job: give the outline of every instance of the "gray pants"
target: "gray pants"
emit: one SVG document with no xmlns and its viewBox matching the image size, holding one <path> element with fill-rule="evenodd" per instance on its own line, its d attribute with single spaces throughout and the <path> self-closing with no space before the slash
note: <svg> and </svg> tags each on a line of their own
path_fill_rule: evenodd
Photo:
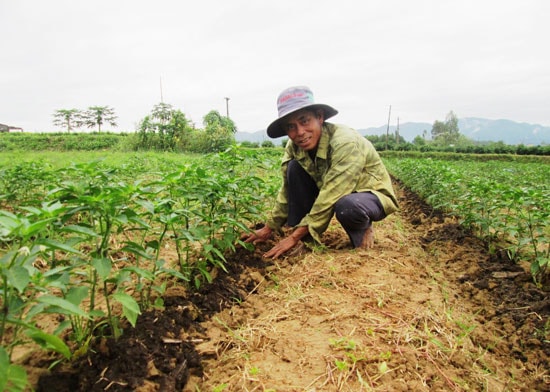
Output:
<svg viewBox="0 0 550 392">
<path fill-rule="evenodd" d="M 366 230 L 371 226 L 372 222 L 379 221 L 387 217 L 377 196 L 370 192 L 358 192 L 346 195 L 339 199 L 334 206 L 334 212 L 337 219 L 348 235 L 354 247 L 359 247 L 362 243 Z M 300 165 L 297 161 L 293 160 L 289 162 L 287 173 L 288 185 L 289 193 L 288 197 L 289 203 L 289 211 L 287 222 L 288 226 L 296 226 L 311 209 L 319 193 L 319 190 L 315 182 Z"/>
</svg>

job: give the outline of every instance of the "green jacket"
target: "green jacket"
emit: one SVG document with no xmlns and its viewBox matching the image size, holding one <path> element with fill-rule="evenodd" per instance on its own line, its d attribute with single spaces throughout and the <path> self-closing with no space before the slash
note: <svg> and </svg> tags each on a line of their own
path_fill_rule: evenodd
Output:
<svg viewBox="0 0 550 392">
<path fill-rule="evenodd" d="M 283 184 L 277 196 L 271 219 L 266 223 L 270 228 L 278 230 L 286 223 L 288 212 L 288 186 L 286 173 L 289 160 L 296 160 L 315 181 L 319 189 L 319 194 L 310 212 L 301 221 L 297 226 L 308 226 L 309 232 L 314 239 L 319 243 L 322 234 L 327 228 L 334 214 L 334 205 L 340 198 L 353 192 L 365 192 L 370 191 L 378 197 L 387 216 L 398 210 L 398 203 L 392 185 L 390 177 L 377 152 L 370 142 L 356 131 L 344 125 L 337 125 L 324 122 L 315 159 L 311 159 L 308 152 L 302 150 L 289 140 L 286 146 L 282 161 Z"/>
</svg>

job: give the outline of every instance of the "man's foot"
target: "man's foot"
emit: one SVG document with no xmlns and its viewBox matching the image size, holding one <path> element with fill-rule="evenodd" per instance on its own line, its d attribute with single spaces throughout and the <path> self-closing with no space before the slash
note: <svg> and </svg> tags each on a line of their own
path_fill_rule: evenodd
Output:
<svg viewBox="0 0 550 392">
<path fill-rule="evenodd" d="M 364 249 L 366 249 L 373 248 L 374 244 L 374 229 L 372 225 L 366 230 L 361 246 L 360 244 L 359 248 Z"/>
</svg>

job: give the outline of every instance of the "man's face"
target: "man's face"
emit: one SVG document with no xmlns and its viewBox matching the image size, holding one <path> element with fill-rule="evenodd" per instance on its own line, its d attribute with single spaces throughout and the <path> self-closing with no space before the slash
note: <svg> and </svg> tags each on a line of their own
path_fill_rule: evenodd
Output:
<svg viewBox="0 0 550 392">
<path fill-rule="evenodd" d="M 321 109 L 316 112 L 305 109 L 292 114 L 287 117 L 283 126 L 288 136 L 297 146 L 306 151 L 310 151 L 316 149 L 320 139 L 322 127 L 324 120 L 324 114 Z"/>
</svg>

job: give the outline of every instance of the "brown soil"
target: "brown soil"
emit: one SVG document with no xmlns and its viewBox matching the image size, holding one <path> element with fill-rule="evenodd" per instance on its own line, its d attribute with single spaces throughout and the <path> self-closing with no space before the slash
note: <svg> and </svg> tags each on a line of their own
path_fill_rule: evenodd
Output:
<svg viewBox="0 0 550 392">
<path fill-rule="evenodd" d="M 546 293 L 536 288 L 526 268 L 487 254 L 482 243 L 469 235 L 454 220 L 432 210 L 413 195 L 395 184 L 400 195 L 401 211 L 376 224 L 376 246 L 369 250 L 352 250 L 344 231 L 335 223 L 324 236 L 325 248 L 314 248 L 305 253 L 274 260 L 265 260 L 260 256 L 267 247 L 251 252 L 240 249 L 229 262 L 227 273 L 219 270 L 213 283 L 192 294 L 176 285 L 167 291 L 164 309 L 147 312 L 138 317 L 137 328 L 128 328 L 117 342 L 98 339 L 88 354 L 78 360 L 47 370 L 53 359 L 42 355 L 28 356 L 24 363 L 38 391 L 393 391 L 550 391 L 550 301 Z"/>
</svg>

